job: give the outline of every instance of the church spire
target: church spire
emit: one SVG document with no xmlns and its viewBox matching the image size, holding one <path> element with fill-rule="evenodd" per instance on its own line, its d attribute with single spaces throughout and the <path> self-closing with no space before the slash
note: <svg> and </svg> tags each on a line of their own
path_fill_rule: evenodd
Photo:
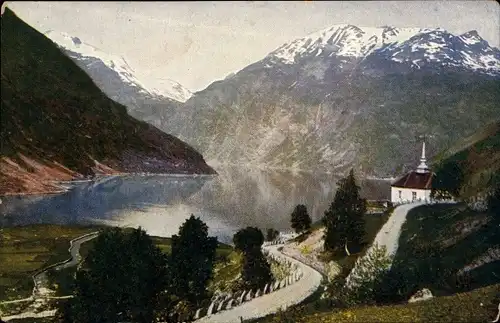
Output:
<svg viewBox="0 0 500 323">
<path fill-rule="evenodd" d="M 425 148 L 425 142 L 424 140 L 422 147 L 422 154 L 420 160 L 420 164 L 417 169 L 417 172 L 420 173 L 425 173 L 429 171 L 429 168 L 426 163 Z"/>
</svg>

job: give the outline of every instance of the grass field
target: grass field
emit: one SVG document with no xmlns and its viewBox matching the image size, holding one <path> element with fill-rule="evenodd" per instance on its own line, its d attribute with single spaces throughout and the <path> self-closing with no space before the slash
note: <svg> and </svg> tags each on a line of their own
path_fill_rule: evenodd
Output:
<svg viewBox="0 0 500 323">
<path fill-rule="evenodd" d="M 370 306 L 345 309 L 332 309 L 328 312 L 321 312 L 311 313 L 304 307 L 299 307 L 293 310 L 281 313 L 254 321 L 264 323 L 278 322 L 283 323 L 312 323 L 369 322 L 491 322 L 495 318 L 500 300 L 500 283 L 468 292 L 456 294 L 451 296 L 439 297 L 426 301 L 416 303 L 387 306 Z"/>
<path fill-rule="evenodd" d="M 155 244 L 165 253 L 170 253 L 171 251 L 171 239 L 169 238 L 161 237 L 157 237 L 153 236 L 152 238 Z M 216 250 L 216 259 L 218 260 L 222 260 L 226 259 L 233 250 L 231 246 L 221 243 L 220 242 Z"/>
<path fill-rule="evenodd" d="M 215 265 L 213 278 L 208 287 L 210 292 L 215 292 L 215 290 L 226 291 L 230 291 L 237 287 L 237 281 L 240 275 L 242 269 L 243 261 L 243 255 L 236 251 L 231 251 L 225 259 L 220 259 Z"/>
<path fill-rule="evenodd" d="M 70 226 L 48 225 L 31 225 L 0 229 L 1 238 L 0 245 L 0 300 L 16 299 L 30 296 L 33 289 L 32 275 L 39 270 L 55 263 L 66 260 L 70 257 L 68 250 L 70 245 L 70 240 L 90 232 L 97 231 L 105 227 L 91 226 Z M 70 268 L 60 271 L 49 271 L 50 280 L 59 296 L 66 295 L 72 291 L 71 282 L 76 268 Z M 166 253 L 171 253 L 171 239 L 162 237 L 152 237 L 155 244 Z M 221 262 L 227 258 L 232 251 L 232 247 L 224 244 L 219 244 L 216 253 L 217 261 Z M 92 240 L 81 245 L 80 254 L 85 257 L 94 244 Z"/>
<path fill-rule="evenodd" d="M 70 240 L 87 233 L 99 230 L 99 227 L 91 226 L 69 227 L 53 225 L 32 225 L 30 226 L 24 226 L 5 228 L 0 229 L 0 300 L 7 300 L 30 296 L 33 288 L 33 282 L 31 276 L 40 269 L 69 258 L 68 248 L 70 244 Z"/>
</svg>

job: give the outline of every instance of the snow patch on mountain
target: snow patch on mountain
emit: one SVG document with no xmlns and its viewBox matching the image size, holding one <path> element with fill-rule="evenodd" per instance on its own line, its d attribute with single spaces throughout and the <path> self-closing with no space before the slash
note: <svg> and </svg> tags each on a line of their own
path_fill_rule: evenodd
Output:
<svg viewBox="0 0 500 323">
<path fill-rule="evenodd" d="M 180 102 L 185 102 L 194 94 L 179 83 L 173 80 L 169 79 L 156 79 L 153 86 L 153 81 L 152 83 L 153 87 L 151 90 L 156 93 L 160 93 L 161 95 L 166 96 Z"/>
<path fill-rule="evenodd" d="M 295 40 L 280 47 L 270 54 L 288 64 L 293 64 L 298 57 L 316 52 L 316 56 L 320 55 L 324 50 L 331 52 L 330 55 L 360 57 L 365 56 L 384 45 L 406 41 L 414 35 L 440 29 L 404 28 L 383 27 L 379 28 L 367 27 L 360 28 L 352 25 L 340 24 L 311 34 L 305 37 Z"/>
<path fill-rule="evenodd" d="M 478 34 L 477 31 L 473 30 L 473 31 L 468 32 L 459 36 L 460 40 L 469 45 L 474 45 L 480 43 L 485 40 L 483 40 Z"/>
<path fill-rule="evenodd" d="M 272 62 L 280 62 L 286 64 L 296 64 L 301 58 L 322 56 L 326 57 L 337 57 L 344 61 L 350 58 L 363 58 L 373 54 L 379 54 L 392 61 L 402 63 L 408 63 L 418 68 L 427 63 L 441 63 L 445 66 L 461 67 L 490 74 L 500 74 L 500 51 L 496 48 L 492 47 L 473 30 L 458 36 L 453 35 L 441 28 L 400 28 L 384 26 L 375 28 L 371 27 L 358 27 L 351 25 L 341 24 L 316 32 L 283 45 L 268 55 Z"/>
<path fill-rule="evenodd" d="M 123 56 L 111 55 L 93 46 L 81 41 L 78 37 L 74 37 L 66 33 L 62 33 L 51 31 L 46 31 L 45 35 L 59 46 L 68 51 L 73 52 L 83 57 L 96 58 L 100 60 L 108 67 L 115 71 L 125 83 L 139 88 L 141 92 L 158 96 L 161 96 L 173 99 L 177 101 L 184 102 L 188 100 L 192 95 L 190 91 L 177 82 L 169 79 L 150 79 L 145 82 L 140 80 L 135 76 L 136 72 L 132 69 Z"/>
</svg>

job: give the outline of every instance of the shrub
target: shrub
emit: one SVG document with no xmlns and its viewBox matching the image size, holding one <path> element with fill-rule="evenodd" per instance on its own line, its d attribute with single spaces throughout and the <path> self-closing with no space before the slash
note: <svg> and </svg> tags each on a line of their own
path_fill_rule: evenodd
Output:
<svg viewBox="0 0 500 323">
<path fill-rule="evenodd" d="M 272 228 L 268 228 L 266 232 L 266 241 L 274 241 L 279 235 L 279 231 L 276 230 Z"/>
</svg>

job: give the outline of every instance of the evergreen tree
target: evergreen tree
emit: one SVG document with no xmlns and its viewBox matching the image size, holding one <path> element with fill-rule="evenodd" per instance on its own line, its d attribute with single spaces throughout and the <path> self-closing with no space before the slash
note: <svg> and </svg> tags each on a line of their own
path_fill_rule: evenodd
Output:
<svg viewBox="0 0 500 323">
<path fill-rule="evenodd" d="M 261 247 L 264 241 L 264 237 L 261 230 L 255 227 L 248 227 L 240 230 L 233 236 L 233 242 L 236 249 L 244 253 L 247 253 L 255 249 L 260 250 Z"/>
<path fill-rule="evenodd" d="M 391 266 L 391 260 L 388 256 L 386 247 L 375 244 L 372 250 L 367 256 L 359 258 L 355 267 L 350 274 L 349 289 L 350 289 L 349 294 L 351 301 L 358 303 L 374 303 L 377 298 L 378 288 L 383 282 Z"/>
<path fill-rule="evenodd" d="M 335 213 L 335 206 L 337 199 L 337 197 L 334 202 L 332 202 L 328 210 L 326 211 L 323 219 L 323 223 L 325 227 L 324 240 L 324 247 L 325 251 L 333 251 L 340 247 L 346 239 L 346 235 L 347 229 L 346 230 L 347 223 L 345 223 L 345 217 L 341 217 L 339 213 Z"/>
<path fill-rule="evenodd" d="M 311 218 L 308 213 L 307 209 L 305 205 L 300 204 L 295 207 L 295 208 L 291 215 L 291 227 L 296 231 L 294 232 L 299 233 L 310 229 L 312 221 Z"/>
<path fill-rule="evenodd" d="M 145 322 L 153 322 L 155 311 L 160 307 L 159 300 L 160 294 L 169 287 L 169 271 L 167 258 L 144 231 L 140 229 L 129 231 L 113 228 L 101 233 L 95 240 L 94 247 L 89 253 L 85 261 L 85 267 L 77 272 L 75 283 L 75 289 L 74 298 L 70 300 L 61 308 L 58 316 L 65 322 L 72 322 L 87 323 L 100 322 L 107 323 L 124 321 Z"/>
<path fill-rule="evenodd" d="M 364 216 L 366 212 L 366 200 L 360 197 L 360 188 L 356 183 L 352 168 L 349 175 L 338 183 L 339 187 L 335 195 L 334 200 L 326 212 L 323 221 L 326 227 L 324 239 L 325 239 L 325 249 L 330 251 L 343 247 L 348 255 L 349 245 L 354 244 L 359 246 L 363 242 L 365 233 L 365 225 Z"/>
<path fill-rule="evenodd" d="M 171 255 L 172 271 L 172 293 L 177 296 L 180 300 L 185 300 L 192 304 L 197 304 L 207 297 L 207 285 L 212 276 L 213 266 L 215 260 L 217 244 L 217 237 L 208 237 L 208 228 L 206 224 L 198 218 L 191 215 L 180 228 L 178 235 L 172 236 L 172 251 Z"/>
<path fill-rule="evenodd" d="M 258 228 L 252 227 L 246 227 L 248 228 L 240 229 L 233 237 L 233 241 L 235 245 L 235 248 L 243 253 L 244 261 L 242 271 L 242 276 L 244 287 L 255 290 L 259 288 L 263 288 L 265 284 L 271 281 L 272 275 L 270 266 L 262 252 L 261 247 L 264 241 L 264 237 L 262 233 Z"/>
<path fill-rule="evenodd" d="M 245 288 L 254 290 L 261 289 L 268 283 L 272 280 L 273 276 L 272 276 L 270 264 L 267 261 L 267 260 L 260 250 L 255 249 L 244 254 L 244 261 L 242 271 L 242 277 L 244 284 Z"/>
</svg>

